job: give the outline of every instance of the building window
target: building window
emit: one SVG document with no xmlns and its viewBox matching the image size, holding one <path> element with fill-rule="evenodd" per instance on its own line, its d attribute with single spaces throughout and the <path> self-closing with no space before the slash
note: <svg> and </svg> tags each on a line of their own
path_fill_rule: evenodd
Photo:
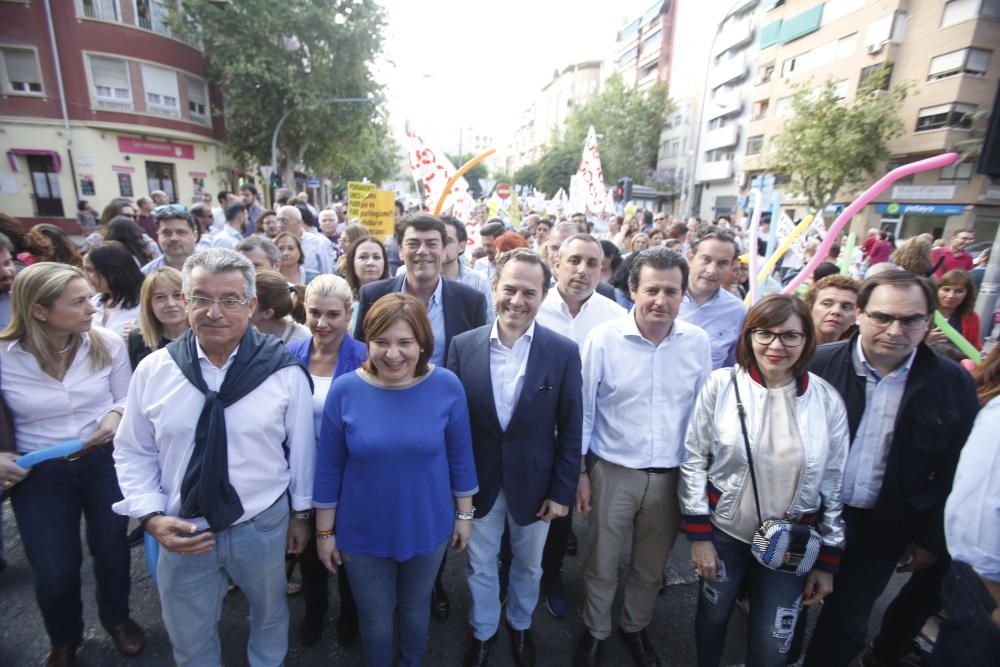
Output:
<svg viewBox="0 0 1000 667">
<path fill-rule="evenodd" d="M 4 92 L 8 94 L 31 95 L 40 95 L 44 94 L 36 52 L 32 49 L 5 47 L 0 50 L 0 60 L 2 60 L 3 86 Z"/>
<path fill-rule="evenodd" d="M 656 33 L 644 39 L 642 46 L 642 53 L 644 56 L 655 50 L 657 52 L 659 51 L 662 34 L 662 30 L 658 30 Z"/>
<path fill-rule="evenodd" d="M 176 10 L 176 3 L 168 0 L 136 0 L 136 6 L 137 18 L 139 27 L 167 37 L 172 37 L 172 32 L 167 22 L 172 5 Z"/>
<path fill-rule="evenodd" d="M 939 183 L 944 184 L 966 184 L 970 183 L 974 172 L 974 164 L 970 162 L 964 162 L 941 168 L 939 179 Z"/>
<path fill-rule="evenodd" d="M 92 85 L 92 92 L 96 107 L 113 110 L 131 110 L 133 106 L 128 64 L 125 60 L 94 56 L 89 56 Z"/>
<path fill-rule="evenodd" d="M 176 118 L 180 118 L 179 97 L 177 75 L 175 71 L 143 64 L 141 68 L 147 111 L 160 115 Z"/>
<path fill-rule="evenodd" d="M 754 103 L 753 105 L 751 121 L 756 121 L 765 118 L 769 109 L 769 100 L 761 100 Z"/>
<path fill-rule="evenodd" d="M 78 0 L 78 13 L 82 13 L 83 16 L 107 21 L 118 22 L 121 20 L 121 13 L 118 4 L 118 0 Z"/>
<path fill-rule="evenodd" d="M 209 108 L 207 89 L 205 82 L 194 77 L 185 76 L 188 100 L 188 107 L 190 118 L 198 122 L 207 123 L 208 119 Z"/>
<path fill-rule="evenodd" d="M 879 72 L 884 67 L 888 69 L 888 74 L 885 78 L 880 89 L 883 90 L 888 90 L 891 77 L 892 69 L 893 65 L 886 62 L 882 62 L 864 68 L 860 71 L 859 82 L 859 88 L 863 87 L 868 79 Z"/>
<path fill-rule="evenodd" d="M 777 100 L 775 111 L 775 116 L 778 118 L 787 118 L 794 115 L 794 111 L 792 107 L 792 96 L 788 96 Z"/>
<path fill-rule="evenodd" d="M 983 49 L 967 48 L 939 55 L 931 59 L 928 80 L 935 80 L 957 75 L 966 74 L 977 76 L 985 76 L 991 56 L 991 52 Z"/>
<path fill-rule="evenodd" d="M 658 67 L 658 63 L 654 61 L 654 62 L 644 68 L 643 69 L 640 76 L 640 79 L 643 79 L 649 76 L 656 74 Z"/>
<path fill-rule="evenodd" d="M 993 18 L 1000 17 L 1000 2 L 996 0 L 946 0 L 941 22 L 942 28 L 981 16 Z"/>
<path fill-rule="evenodd" d="M 638 47 L 634 46 L 625 53 L 621 57 L 619 62 L 624 65 L 629 63 L 635 59 L 638 53 Z"/>
<path fill-rule="evenodd" d="M 924 131 L 948 127 L 966 129 L 971 128 L 971 120 L 966 116 L 976 111 L 977 107 L 974 105 L 958 103 L 952 103 L 922 109 L 919 111 L 916 131 Z"/>
<path fill-rule="evenodd" d="M 755 155 L 761 153 L 764 139 L 763 135 L 757 135 L 755 136 L 748 137 L 746 147 L 746 155 Z"/>
<path fill-rule="evenodd" d="M 848 82 L 845 78 L 845 80 L 838 81 L 833 84 L 833 91 L 835 96 L 837 100 L 842 100 L 846 98 L 848 91 Z"/>
<path fill-rule="evenodd" d="M 757 75 L 755 85 L 759 85 L 767 83 L 771 81 L 775 68 L 775 64 L 772 60 L 772 62 L 759 66 L 757 70 Z"/>
</svg>

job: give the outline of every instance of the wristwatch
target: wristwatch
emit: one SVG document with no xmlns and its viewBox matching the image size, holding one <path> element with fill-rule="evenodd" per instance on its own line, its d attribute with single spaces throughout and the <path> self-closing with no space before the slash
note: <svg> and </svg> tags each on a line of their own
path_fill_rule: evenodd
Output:
<svg viewBox="0 0 1000 667">
<path fill-rule="evenodd" d="M 308 520 L 312 518 L 313 513 L 312 510 L 308 510 L 298 511 L 293 510 L 291 513 L 291 518 L 296 519 Z"/>
<path fill-rule="evenodd" d="M 140 526 L 145 530 L 147 524 L 149 520 L 156 516 L 164 516 L 164 512 L 160 511 L 155 511 L 142 516 L 138 520 Z"/>
</svg>

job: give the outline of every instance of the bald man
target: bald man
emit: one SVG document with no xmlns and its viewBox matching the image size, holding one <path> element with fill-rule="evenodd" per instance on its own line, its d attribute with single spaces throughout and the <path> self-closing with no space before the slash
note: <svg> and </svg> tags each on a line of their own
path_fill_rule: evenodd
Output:
<svg viewBox="0 0 1000 667">
<path fill-rule="evenodd" d="M 335 251 L 332 243 L 325 236 L 304 230 L 301 212 L 295 206 L 283 206 L 277 209 L 277 219 L 279 231 L 287 231 L 299 239 L 303 251 L 304 266 L 321 274 L 328 273 L 334 273 L 335 261 Z"/>
</svg>

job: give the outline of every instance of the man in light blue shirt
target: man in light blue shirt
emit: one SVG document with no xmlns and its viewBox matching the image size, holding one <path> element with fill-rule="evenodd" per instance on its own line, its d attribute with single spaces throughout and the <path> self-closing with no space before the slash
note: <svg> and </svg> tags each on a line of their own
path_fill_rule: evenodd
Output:
<svg viewBox="0 0 1000 667">
<path fill-rule="evenodd" d="M 695 239 L 688 253 L 690 276 L 687 289 L 681 304 L 678 318 L 702 328 L 709 336 L 712 353 L 713 370 L 733 365 L 740 332 L 747 309 L 740 300 L 722 287 L 724 277 L 736 259 L 737 247 L 735 238 L 731 232 L 717 227 L 710 227 Z"/>
<path fill-rule="evenodd" d="M 247 220 L 247 207 L 243 204 L 238 202 L 229 205 L 226 209 L 226 222 L 222 229 L 213 238 L 212 242 L 213 248 L 222 248 L 234 250 L 237 244 L 243 239 L 243 235 Z"/>
</svg>

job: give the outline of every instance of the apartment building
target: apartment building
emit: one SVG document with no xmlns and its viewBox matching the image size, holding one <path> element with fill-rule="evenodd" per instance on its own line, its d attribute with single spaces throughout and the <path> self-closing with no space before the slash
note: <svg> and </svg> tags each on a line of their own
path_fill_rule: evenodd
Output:
<svg viewBox="0 0 1000 667">
<path fill-rule="evenodd" d="M 116 196 L 135 197 L 163 189 L 173 201 L 189 204 L 205 190 L 214 191 L 225 184 L 225 174 L 221 174 L 223 121 L 214 111 L 221 107 L 221 95 L 207 82 L 200 44 L 185 42 L 173 35 L 166 18 L 171 8 L 180 6 L 179 0 L 28 0 L 0 3 L 0 124 L 0 149 L 8 158 L 0 168 L 0 209 L 29 223 L 54 222 L 75 233 L 76 201 L 86 199 L 98 210 Z"/>
<path fill-rule="evenodd" d="M 734 0 L 715 23 L 715 32 L 709 48 L 707 74 L 705 78 L 694 151 L 696 160 L 693 176 L 692 198 L 688 210 L 706 221 L 735 213 L 742 184 L 745 131 L 751 115 L 750 95 L 755 81 L 751 75 L 758 47 L 757 30 L 761 13 L 760 0 Z"/>
<path fill-rule="evenodd" d="M 951 147 L 970 138 L 970 112 L 992 108 L 1000 78 L 1000 0 L 830 0 L 822 4 L 809 0 L 765 1 L 752 98 L 752 113 L 744 143 L 747 176 L 766 173 L 768 150 L 791 112 L 789 104 L 795 83 L 834 81 L 839 96 L 850 101 L 867 75 L 886 64 L 892 67 L 890 85 L 910 81 L 915 89 L 898 111 L 906 132 L 889 144 L 893 155 L 885 169 L 949 151 Z M 975 227 L 978 240 L 993 240 L 1000 222 L 1000 184 L 977 172 L 974 160 L 960 165 L 927 172 L 899 181 L 852 220 L 852 230 L 859 234 L 872 227 L 890 228 L 899 238 L 929 232 L 939 238 L 958 228 Z M 805 213 L 803 201 L 786 192 L 782 207 L 799 217 Z M 842 191 L 827 217 L 840 210 L 858 193 Z"/>
<path fill-rule="evenodd" d="M 616 72 L 621 76 L 626 86 L 644 92 L 657 83 L 669 81 L 673 54 L 674 20 L 677 1 L 661 1 L 655 3 L 639 16 L 629 22 L 617 34 L 614 46 L 605 66 L 602 78 L 606 79 Z"/>
</svg>

